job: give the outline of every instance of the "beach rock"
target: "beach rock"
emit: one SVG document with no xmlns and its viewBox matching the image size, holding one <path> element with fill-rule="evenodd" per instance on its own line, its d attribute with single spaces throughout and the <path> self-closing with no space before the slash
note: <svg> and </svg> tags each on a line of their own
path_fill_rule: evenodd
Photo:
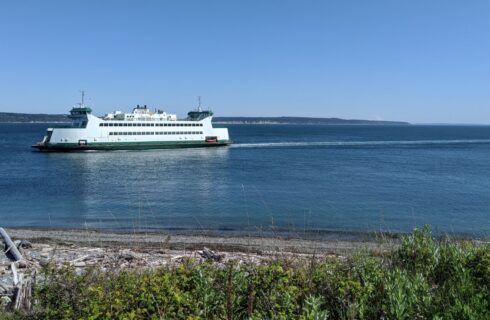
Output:
<svg viewBox="0 0 490 320">
<path fill-rule="evenodd" d="M 136 255 L 133 253 L 127 250 L 124 250 L 119 253 L 119 258 L 127 261 L 131 261 L 135 259 L 136 259 Z"/>
<path fill-rule="evenodd" d="M 81 261 L 74 263 L 74 266 L 78 268 L 85 267 L 86 265 L 86 263 L 82 261 Z"/>
<path fill-rule="evenodd" d="M 212 260 L 217 262 L 221 262 L 224 259 L 225 255 L 223 254 L 218 254 L 211 250 L 205 247 L 204 246 L 203 250 L 198 252 L 198 254 L 206 260 Z"/>
<path fill-rule="evenodd" d="M 50 261 L 49 260 L 45 258 L 41 258 L 39 261 L 39 265 L 42 267 L 48 266 L 50 263 Z"/>
<path fill-rule="evenodd" d="M 30 242 L 26 240 L 20 240 L 20 243 L 16 246 L 19 248 L 27 249 L 31 249 L 33 247 L 31 242 Z"/>
<path fill-rule="evenodd" d="M 29 241 L 25 240 L 16 240 L 14 241 L 13 241 L 15 245 L 18 249 L 27 249 L 32 248 L 32 245 Z"/>
<path fill-rule="evenodd" d="M 9 305 L 12 301 L 10 297 L 6 296 L 2 296 L 0 299 L 0 306 L 4 308 Z"/>
</svg>

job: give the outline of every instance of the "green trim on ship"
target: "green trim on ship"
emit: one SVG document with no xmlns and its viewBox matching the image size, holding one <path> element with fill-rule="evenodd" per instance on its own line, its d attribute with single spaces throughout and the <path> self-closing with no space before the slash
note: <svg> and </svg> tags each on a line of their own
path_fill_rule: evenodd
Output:
<svg viewBox="0 0 490 320">
<path fill-rule="evenodd" d="M 80 145 L 77 143 L 50 143 L 33 145 L 32 147 L 42 151 L 74 151 L 97 150 L 134 150 L 157 149 L 189 148 L 214 147 L 230 145 L 230 140 L 219 140 L 216 142 L 194 141 L 146 141 L 142 142 L 138 141 L 130 142 L 90 142 L 85 145 Z"/>
</svg>

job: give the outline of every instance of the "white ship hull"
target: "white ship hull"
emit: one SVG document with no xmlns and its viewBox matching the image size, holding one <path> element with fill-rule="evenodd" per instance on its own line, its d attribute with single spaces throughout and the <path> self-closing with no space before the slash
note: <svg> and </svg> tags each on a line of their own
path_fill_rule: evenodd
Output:
<svg viewBox="0 0 490 320">
<path fill-rule="evenodd" d="M 79 110 L 90 110 L 85 112 L 76 113 L 72 112 L 72 116 L 75 120 L 72 126 L 64 128 L 49 128 L 43 140 L 32 147 L 42 151 L 69 151 L 92 150 L 119 150 L 142 149 L 178 148 L 223 146 L 230 143 L 228 132 L 227 128 L 213 128 L 210 115 L 199 120 L 172 120 L 136 117 L 124 118 L 120 120 L 116 119 L 103 119 L 90 114 L 91 110 L 87 108 L 79 108 Z"/>
</svg>

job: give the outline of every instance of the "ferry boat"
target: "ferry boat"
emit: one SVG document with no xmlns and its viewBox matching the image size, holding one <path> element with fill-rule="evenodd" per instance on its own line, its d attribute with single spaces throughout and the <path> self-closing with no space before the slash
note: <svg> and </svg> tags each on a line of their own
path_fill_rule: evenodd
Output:
<svg viewBox="0 0 490 320">
<path fill-rule="evenodd" d="M 84 104 L 82 95 L 82 102 L 71 109 L 69 117 L 72 121 L 71 125 L 64 127 L 48 128 L 42 141 L 32 146 L 40 151 L 65 151 L 155 149 L 224 146 L 230 144 L 228 128 L 213 128 L 212 123 L 213 113 L 209 110 L 203 110 L 200 105 L 197 109 L 188 113 L 187 118 L 179 120 L 175 114 L 170 114 L 160 110 L 151 111 L 147 106 L 136 106 L 131 113 L 125 113 L 118 111 L 107 114 L 103 117 L 98 117 L 92 114 L 92 109 Z"/>
</svg>

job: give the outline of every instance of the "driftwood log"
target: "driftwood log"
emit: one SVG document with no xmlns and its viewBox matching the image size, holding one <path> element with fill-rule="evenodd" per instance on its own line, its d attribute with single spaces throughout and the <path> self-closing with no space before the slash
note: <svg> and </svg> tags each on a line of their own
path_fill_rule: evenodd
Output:
<svg viewBox="0 0 490 320">
<path fill-rule="evenodd" d="M 2 228 L 0 228 L 0 235 L 3 239 L 3 241 L 5 245 L 5 253 L 9 259 L 15 262 L 24 260 L 23 259 L 23 257 L 19 250 L 5 230 Z"/>
<path fill-rule="evenodd" d="M 16 310 L 30 310 L 31 304 L 32 285 L 30 279 L 26 279 L 24 282 L 21 276 L 21 281 L 19 285 L 15 288 L 15 299 L 13 302 L 13 309 Z"/>
<path fill-rule="evenodd" d="M 13 278 L 13 282 L 14 286 L 17 286 L 21 280 L 19 277 L 16 266 L 14 262 L 12 262 L 11 265 L 11 269 Z"/>
<path fill-rule="evenodd" d="M 14 287 L 13 288 L 11 303 L 10 304 L 10 308 L 15 310 L 24 309 L 30 309 L 31 304 L 32 284 L 31 279 L 24 279 L 24 275 L 17 271 L 17 266 L 26 266 L 25 260 L 15 244 L 7 233 L 3 228 L 0 228 L 0 235 L 3 240 L 5 248 L 4 251 L 7 257 L 12 261 L 10 267 L 12 274 Z"/>
</svg>

